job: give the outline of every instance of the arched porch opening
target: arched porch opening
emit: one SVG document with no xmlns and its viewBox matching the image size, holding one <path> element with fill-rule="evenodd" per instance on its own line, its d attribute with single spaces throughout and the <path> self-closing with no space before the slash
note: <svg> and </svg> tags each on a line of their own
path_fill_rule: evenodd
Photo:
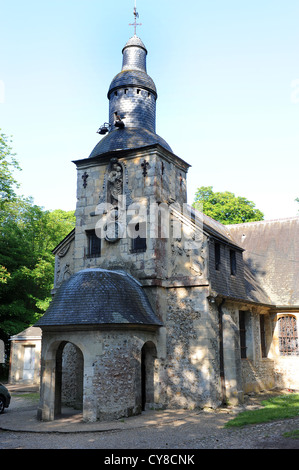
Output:
<svg viewBox="0 0 299 470">
<path fill-rule="evenodd" d="M 154 384 L 155 366 L 155 361 L 157 354 L 156 347 L 153 342 L 149 341 L 142 346 L 141 352 L 141 408 L 143 412 L 149 405 L 154 403 L 154 394 L 155 388 Z"/>
<path fill-rule="evenodd" d="M 55 391 L 54 418 L 59 418 L 62 414 L 62 408 L 67 407 L 68 414 L 71 414 L 83 409 L 83 378 L 84 362 L 82 350 L 71 342 L 64 341 L 60 343 L 56 353 Z"/>
</svg>

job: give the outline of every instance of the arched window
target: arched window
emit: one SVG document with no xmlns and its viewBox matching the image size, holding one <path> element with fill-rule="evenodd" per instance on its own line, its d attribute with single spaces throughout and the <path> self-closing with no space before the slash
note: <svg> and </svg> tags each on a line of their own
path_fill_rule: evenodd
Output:
<svg viewBox="0 0 299 470">
<path fill-rule="evenodd" d="M 295 317 L 290 315 L 287 315 L 279 317 L 278 322 L 279 330 L 278 328 L 279 340 L 279 350 L 280 354 L 284 356 L 299 355 L 298 340 L 297 326 L 297 322 Z"/>
</svg>

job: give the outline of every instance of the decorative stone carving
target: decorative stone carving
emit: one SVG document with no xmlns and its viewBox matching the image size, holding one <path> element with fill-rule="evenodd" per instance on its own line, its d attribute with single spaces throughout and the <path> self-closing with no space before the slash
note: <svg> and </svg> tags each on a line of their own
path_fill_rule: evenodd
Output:
<svg viewBox="0 0 299 470">
<path fill-rule="evenodd" d="M 110 165 L 108 171 L 108 177 L 107 198 L 106 202 L 112 204 L 113 206 L 117 206 L 119 197 L 123 194 L 123 168 L 118 162 L 116 158 L 110 160 Z"/>
<path fill-rule="evenodd" d="M 109 203 L 116 207 L 117 205 L 117 196 L 125 196 L 126 203 L 126 207 L 127 207 L 134 202 L 131 197 L 131 193 L 128 187 L 128 172 L 125 164 L 119 162 L 116 158 L 112 158 L 107 168 L 106 173 L 104 178 L 103 189 L 99 199 L 99 205 L 105 203 Z M 95 213 L 91 213 L 92 216 L 96 215 Z"/>
<path fill-rule="evenodd" d="M 123 232 L 123 228 L 121 224 L 120 223 L 115 221 L 116 222 L 111 222 L 107 224 L 106 229 L 106 233 L 105 238 L 107 241 L 112 243 L 117 241 L 120 237 L 121 238 Z"/>
<path fill-rule="evenodd" d="M 61 258 L 65 256 L 69 250 L 71 243 L 69 243 L 61 249 L 58 254 L 59 258 Z"/>
<path fill-rule="evenodd" d="M 86 171 L 85 171 L 83 175 L 82 174 L 83 186 L 85 189 L 87 186 L 87 180 L 89 176 Z"/>
<path fill-rule="evenodd" d="M 145 160 L 144 160 L 141 165 L 142 169 L 142 173 L 144 177 L 146 177 L 148 172 L 149 163 Z"/>
</svg>

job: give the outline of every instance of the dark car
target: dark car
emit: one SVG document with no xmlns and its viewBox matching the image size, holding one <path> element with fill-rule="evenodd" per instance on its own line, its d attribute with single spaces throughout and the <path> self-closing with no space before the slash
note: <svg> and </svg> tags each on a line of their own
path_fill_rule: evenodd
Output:
<svg viewBox="0 0 299 470">
<path fill-rule="evenodd" d="M 0 383 L 0 414 L 2 414 L 3 413 L 5 408 L 8 408 L 10 403 L 11 397 L 10 393 L 4 385 Z"/>
</svg>

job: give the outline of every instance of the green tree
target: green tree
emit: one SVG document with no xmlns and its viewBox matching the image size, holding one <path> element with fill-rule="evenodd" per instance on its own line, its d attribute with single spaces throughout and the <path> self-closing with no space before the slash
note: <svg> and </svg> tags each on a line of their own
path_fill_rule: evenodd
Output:
<svg viewBox="0 0 299 470">
<path fill-rule="evenodd" d="M 4 266 L 0 266 L 0 284 L 3 283 L 7 283 L 7 279 L 11 276 L 10 275 L 7 270 Z"/>
<path fill-rule="evenodd" d="M 19 186 L 13 175 L 13 172 L 20 169 L 19 165 L 15 157 L 15 154 L 12 153 L 12 149 L 9 144 L 11 141 L 8 136 L 2 133 L 0 128 L 0 210 L 3 210 L 4 204 L 8 201 L 15 197 L 15 193 L 14 189 Z"/>
<path fill-rule="evenodd" d="M 198 188 L 196 192 L 194 201 L 192 205 L 196 209 L 202 212 L 212 218 L 226 225 L 229 224 L 235 224 L 263 220 L 264 216 L 262 212 L 256 208 L 254 203 L 243 197 L 237 197 L 232 193 L 227 191 L 225 192 L 214 192 L 212 186 L 207 187 L 203 186 Z"/>
<path fill-rule="evenodd" d="M 1 236 L 0 241 L 0 264 L 2 268 L 0 272 L 0 320 L 2 335 L 9 336 L 18 332 L 34 323 L 44 312 L 48 306 L 51 299 L 51 290 L 53 286 L 54 270 L 54 257 L 52 250 L 73 228 L 75 224 L 74 211 L 66 212 L 61 210 L 47 211 L 33 203 L 32 199 L 17 198 L 12 201 L 6 202 L 5 208 L 0 217 Z"/>
<path fill-rule="evenodd" d="M 33 203 L 32 198 L 16 197 L 15 189 L 19 186 L 13 175 L 14 170 L 21 170 L 10 146 L 8 137 L 0 133 L 0 339 L 5 340 L 8 353 L 8 338 L 33 324 L 44 312 L 47 308 L 51 299 L 51 290 L 53 286 L 54 270 L 54 256 L 51 251 L 75 226 L 75 216 L 73 211 L 67 212 L 61 210 L 47 211 Z M 0 366 L 0 375 L 8 372 L 6 366 Z"/>
<path fill-rule="evenodd" d="M 13 199 L 16 195 L 14 189 L 19 186 L 13 175 L 14 170 L 21 170 L 15 156 L 16 155 L 12 153 L 12 149 L 9 144 L 11 141 L 9 137 L 2 133 L 0 128 L 0 218 L 4 210 L 5 205 L 8 201 Z M 7 271 L 7 268 L 0 263 L 0 284 L 7 283 L 7 281 L 11 274 Z"/>
</svg>

